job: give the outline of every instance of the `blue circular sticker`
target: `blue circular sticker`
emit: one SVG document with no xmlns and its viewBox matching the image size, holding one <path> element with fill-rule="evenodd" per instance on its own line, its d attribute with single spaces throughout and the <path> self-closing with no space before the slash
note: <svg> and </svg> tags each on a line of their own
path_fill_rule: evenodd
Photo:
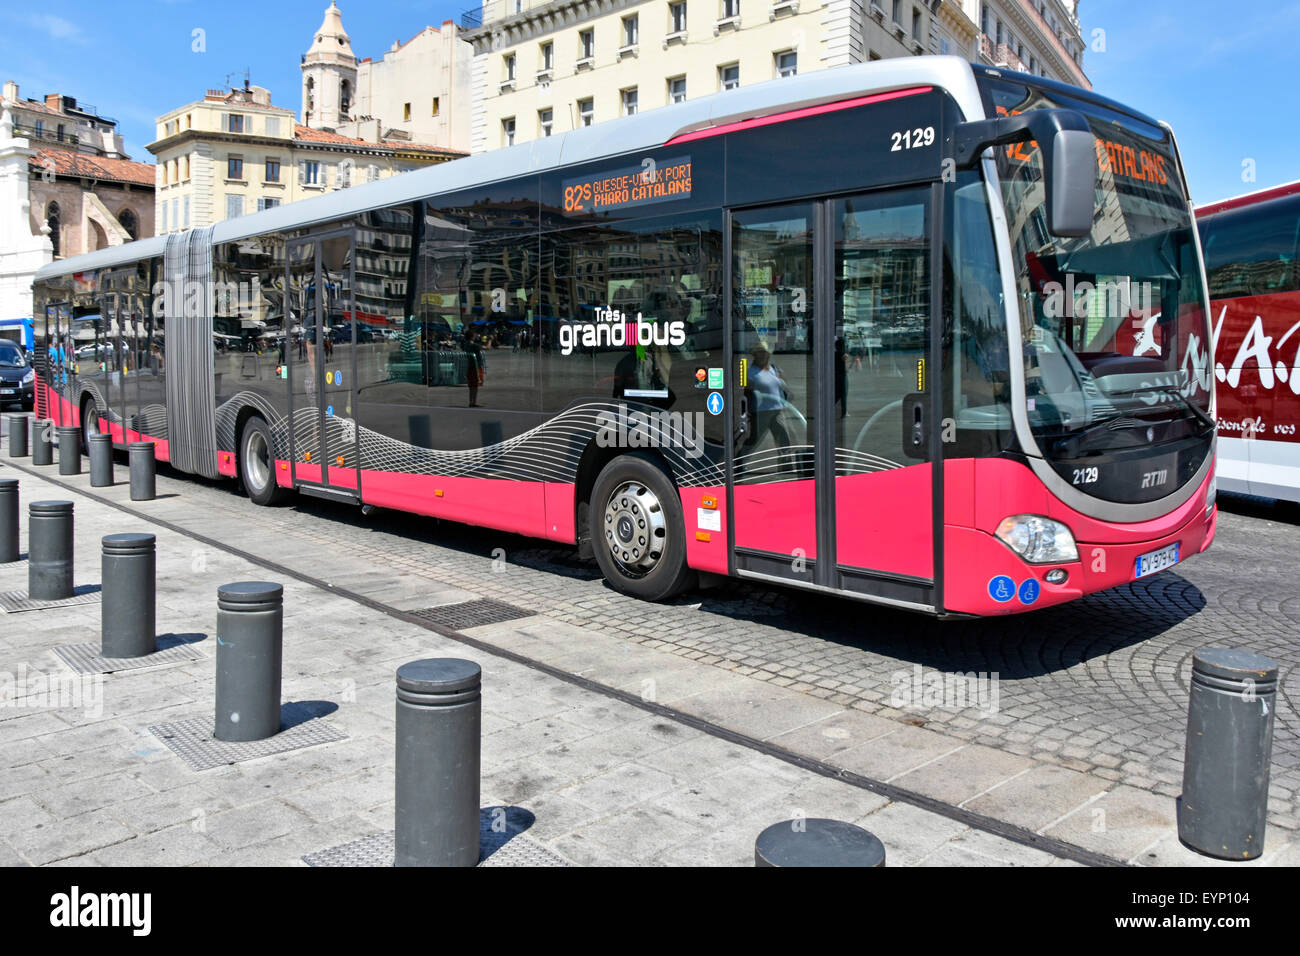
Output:
<svg viewBox="0 0 1300 956">
<path fill-rule="evenodd" d="M 724 401 L 720 392 L 711 392 L 707 400 L 707 408 L 710 413 L 715 416 L 721 414 L 724 406 Z"/>
<path fill-rule="evenodd" d="M 993 600 L 1003 603 L 1010 601 L 1016 595 L 1016 588 L 1014 580 L 1004 574 L 991 578 L 988 584 L 988 591 Z"/>
<path fill-rule="evenodd" d="M 343 372 L 340 370 L 334 372 L 334 384 L 337 386 L 343 386 Z"/>
<path fill-rule="evenodd" d="M 326 415 L 329 417 L 333 417 L 334 413 L 334 408 L 332 405 L 328 405 L 326 411 Z"/>
<path fill-rule="evenodd" d="M 1021 602 L 1026 605 L 1032 605 L 1038 598 L 1041 592 L 1041 587 L 1036 579 L 1032 578 L 1025 580 L 1020 586 L 1018 594 Z"/>
</svg>

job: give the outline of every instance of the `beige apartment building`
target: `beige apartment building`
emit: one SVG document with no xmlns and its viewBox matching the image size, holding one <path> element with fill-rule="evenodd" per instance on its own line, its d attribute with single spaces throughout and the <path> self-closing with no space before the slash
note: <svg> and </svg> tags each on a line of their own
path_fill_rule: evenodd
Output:
<svg viewBox="0 0 1300 956">
<path fill-rule="evenodd" d="M 944 53 L 1027 71 L 1086 86 L 1076 0 L 484 0 L 481 13 L 473 10 L 462 19 L 463 35 L 474 47 L 474 109 L 470 149 L 478 153 L 701 96 L 805 72 L 889 57 Z"/>
<path fill-rule="evenodd" d="M 156 158 L 156 233 L 161 234 L 201 226 L 460 157 L 463 152 L 400 140 L 371 141 L 298 124 L 293 110 L 273 105 L 268 91 L 257 86 L 231 90 L 209 90 L 205 97 L 157 117 L 156 141 L 146 147 Z"/>
</svg>

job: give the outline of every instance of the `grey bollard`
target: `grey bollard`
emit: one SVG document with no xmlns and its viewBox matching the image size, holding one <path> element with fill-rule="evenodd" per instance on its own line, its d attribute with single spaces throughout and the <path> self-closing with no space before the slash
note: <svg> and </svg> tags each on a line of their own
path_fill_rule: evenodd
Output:
<svg viewBox="0 0 1300 956">
<path fill-rule="evenodd" d="M 128 447 L 130 478 L 130 497 L 132 501 L 154 500 L 156 492 L 156 466 L 154 442 L 133 442 Z"/>
<path fill-rule="evenodd" d="M 61 426 L 57 428 L 59 455 L 59 475 L 76 475 L 81 473 L 81 428 L 74 426 Z"/>
<path fill-rule="evenodd" d="M 758 837 L 755 844 L 755 867 L 884 867 L 886 858 L 884 846 L 879 839 L 865 829 L 842 821 L 820 818 L 784 821 L 767 827 Z"/>
<path fill-rule="evenodd" d="M 279 584 L 264 582 L 239 582 L 221 586 L 218 590 L 216 673 L 216 709 L 215 738 L 226 741 L 254 741 L 271 737 L 280 730 L 283 608 L 283 588 Z"/>
<path fill-rule="evenodd" d="M 397 670 L 395 801 L 395 866 L 476 866 L 480 856 L 480 812 L 481 669 L 476 663 L 452 657 L 409 661 Z"/>
<path fill-rule="evenodd" d="M 33 419 L 32 437 L 32 465 L 45 466 L 53 464 L 53 455 L 52 442 L 54 425 L 52 421 Z"/>
<path fill-rule="evenodd" d="M 19 480 L 10 478 L 0 478 L 0 564 L 17 562 L 20 556 L 19 543 Z"/>
<path fill-rule="evenodd" d="M 1264 849 L 1269 775 L 1277 686 L 1278 664 L 1248 651 L 1218 648 L 1196 651 L 1193 656 L 1182 795 L 1178 807 L 1178 832 L 1180 840 L 1191 849 L 1212 857 L 1234 860 L 1259 858 Z"/>
<path fill-rule="evenodd" d="M 113 486 L 114 480 L 113 444 L 111 435 L 105 434 L 90 436 L 89 443 L 90 473 L 90 483 L 92 487 L 102 487 Z"/>
<path fill-rule="evenodd" d="M 28 561 L 29 578 L 28 595 L 30 599 L 50 601 L 71 598 L 74 592 L 73 569 L 73 502 L 52 500 L 32 502 L 29 506 Z"/>
<path fill-rule="evenodd" d="M 11 415 L 8 419 L 8 457 L 13 458 L 28 457 L 28 417 L 24 415 Z"/>
<path fill-rule="evenodd" d="M 156 650 L 155 613 L 156 535 L 145 533 L 119 533 L 102 537 L 102 579 L 101 655 L 107 658 L 133 658 L 148 655 Z"/>
</svg>

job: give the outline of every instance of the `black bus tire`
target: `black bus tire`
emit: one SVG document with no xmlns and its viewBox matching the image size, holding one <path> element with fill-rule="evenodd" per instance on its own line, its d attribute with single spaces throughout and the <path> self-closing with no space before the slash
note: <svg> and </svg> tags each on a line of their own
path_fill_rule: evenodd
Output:
<svg viewBox="0 0 1300 956">
<path fill-rule="evenodd" d="M 101 433 L 99 427 L 99 414 L 96 403 L 93 397 L 88 395 L 82 399 L 81 414 L 81 434 L 82 454 L 89 456 L 90 452 L 90 439 Z"/>
<path fill-rule="evenodd" d="M 676 486 L 650 456 L 638 452 L 618 456 L 603 468 L 593 486 L 590 507 L 591 542 L 603 577 L 617 591 L 651 601 L 663 601 L 688 588 L 695 576 L 686 563 L 686 543 L 682 508 Z"/>
<path fill-rule="evenodd" d="M 254 415 L 245 422 L 239 434 L 237 458 L 239 477 L 247 495 L 255 504 L 266 506 L 276 504 L 284 498 L 284 490 L 278 486 L 275 476 L 276 462 L 272 450 L 274 446 L 269 427 L 263 418 Z"/>
</svg>

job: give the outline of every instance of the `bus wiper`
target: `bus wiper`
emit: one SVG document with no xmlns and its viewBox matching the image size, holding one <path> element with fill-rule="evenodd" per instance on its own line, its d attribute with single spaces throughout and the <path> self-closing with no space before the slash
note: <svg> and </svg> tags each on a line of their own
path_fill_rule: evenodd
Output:
<svg viewBox="0 0 1300 956">
<path fill-rule="evenodd" d="M 1156 385 L 1139 389 L 1143 391 L 1147 390 L 1160 392 L 1174 396 L 1203 424 L 1207 427 L 1215 427 L 1216 423 L 1209 415 L 1194 404 L 1182 393 L 1181 386 L 1170 384 L 1168 385 Z"/>
</svg>

